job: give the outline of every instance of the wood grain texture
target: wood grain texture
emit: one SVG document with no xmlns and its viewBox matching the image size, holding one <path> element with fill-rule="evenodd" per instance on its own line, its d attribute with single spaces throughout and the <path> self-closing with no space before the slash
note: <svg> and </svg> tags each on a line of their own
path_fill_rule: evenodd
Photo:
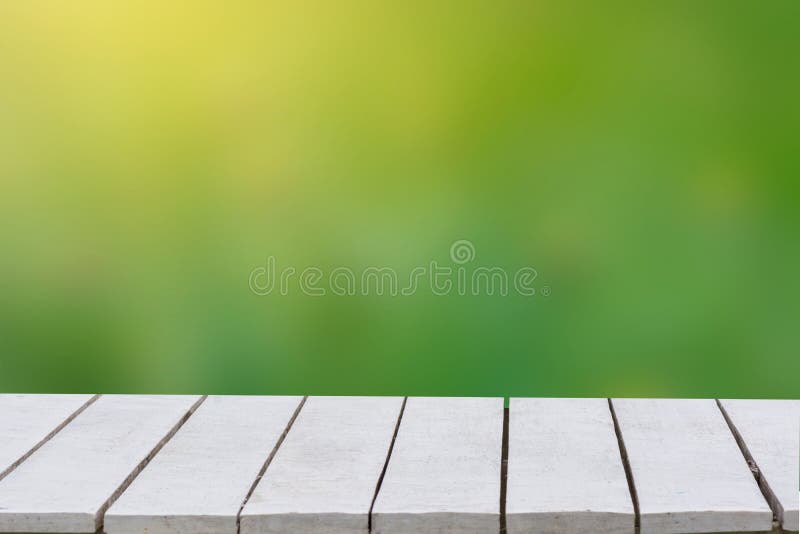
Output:
<svg viewBox="0 0 800 534">
<path fill-rule="evenodd" d="M 784 529 L 790 531 L 798 531 L 798 497 L 800 490 L 800 401 L 792 400 L 721 400 L 720 403 L 730 420 L 736 432 L 741 438 L 747 453 L 757 465 L 762 482 Z"/>
<path fill-rule="evenodd" d="M 723 532 L 752 532 L 769 531 L 772 527 L 772 512 L 763 497 L 715 401 L 709 400 L 614 399 L 613 404 L 627 451 L 639 500 L 642 534 L 677 534 Z"/>
<path fill-rule="evenodd" d="M 111 395 L 101 397 L 0 482 L 0 532 L 31 532 L 90 533 L 101 527 L 104 508 L 117 492 L 137 471 L 152 453 L 200 400 L 200 396 L 145 396 Z"/>
<path fill-rule="evenodd" d="M 187 422 L 141 473 L 105 515 L 105 532 L 109 534 L 237 534 L 237 513 L 264 463 L 272 452 L 298 407 L 302 397 L 270 397 L 210 396 Z"/>
<path fill-rule="evenodd" d="M 0 399 L 0 480 L 18 465 L 22 460 L 45 442 L 85 406 L 94 397 L 90 395 L 51 395 L 1 394 Z"/>
<path fill-rule="evenodd" d="M 373 531 L 377 534 L 409 534 L 426 533 L 449 534 L 483 534 L 498 531 L 500 512 L 500 485 L 503 417 L 503 398 L 423 398 L 413 397 L 408 399 L 384 480 L 373 509 Z"/>
<path fill-rule="evenodd" d="M 510 403 L 506 521 L 508 534 L 546 533 L 551 534 L 570 534 L 578 532 L 591 532 L 601 534 L 633 534 L 635 530 L 635 513 L 607 399 L 528 399 L 513 398 Z"/>
<path fill-rule="evenodd" d="M 380 475 L 383 469 L 403 402 L 403 397 L 309 397 L 287 436 L 243 510 L 241 516 L 241 534 L 282 534 L 293 532 L 308 534 L 366 534 L 368 530 L 369 510 Z"/>
</svg>

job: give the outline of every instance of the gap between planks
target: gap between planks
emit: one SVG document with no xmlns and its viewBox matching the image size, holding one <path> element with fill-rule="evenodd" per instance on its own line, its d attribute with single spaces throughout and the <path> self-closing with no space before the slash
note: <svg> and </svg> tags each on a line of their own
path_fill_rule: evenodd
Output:
<svg viewBox="0 0 800 534">
<path fill-rule="evenodd" d="M 99 394 L 95 394 L 57 426 L 41 440 L 37 443 L 29 450 L 2 472 L 0 474 L 0 481 L 1 481 L 39 449 L 43 446 L 92 404 L 102 396 Z"/>
<path fill-rule="evenodd" d="M 782 528 L 784 511 L 780 502 L 750 451 L 743 437 L 730 416 L 719 399 L 715 399 L 716 403 L 732 434 L 744 458 L 764 497 L 773 513 L 773 521 L 778 526 L 772 529 L 776 532 L 784 532 Z"/>
<path fill-rule="evenodd" d="M 635 534 L 639 534 L 641 521 L 638 495 L 635 484 L 632 468 L 629 461 L 627 450 L 612 399 L 608 398 L 608 404 L 611 415 L 618 444 L 618 448 L 625 473 L 634 510 L 634 530 Z"/>
<path fill-rule="evenodd" d="M 305 404 L 308 398 L 307 394 L 301 400 L 278 440 L 259 471 L 255 479 L 251 485 L 237 513 L 236 522 L 236 528 L 237 534 L 241 533 L 241 514 L 256 488 L 259 483 L 265 474 L 274 457 L 284 441 Z"/>
<path fill-rule="evenodd" d="M 404 397 L 392 437 L 387 454 L 387 456 L 377 482 L 375 490 L 368 513 L 368 533 L 373 533 L 373 521 L 372 519 L 374 506 L 381 488 L 391 457 L 397 437 L 408 398 L 408 396 Z"/>
<path fill-rule="evenodd" d="M 499 534 L 507 534 L 506 511 L 507 490 L 508 478 L 508 464 L 509 442 L 510 409 L 507 405 L 503 410 L 504 415 L 501 454 L 501 469 L 500 492 L 500 507 L 499 530 Z"/>
<path fill-rule="evenodd" d="M 99 509 L 97 516 L 98 517 L 96 531 L 97 534 L 102 534 L 104 529 L 104 524 L 105 514 L 108 509 L 131 484 L 139 474 L 181 428 L 195 412 L 203 402 L 207 399 L 208 395 L 202 395 L 189 409 L 181 418 L 126 478 Z"/>
</svg>

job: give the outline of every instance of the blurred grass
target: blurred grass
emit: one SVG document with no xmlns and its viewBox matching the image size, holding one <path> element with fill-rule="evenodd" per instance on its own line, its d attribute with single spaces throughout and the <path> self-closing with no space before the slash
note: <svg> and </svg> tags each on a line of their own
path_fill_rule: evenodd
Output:
<svg viewBox="0 0 800 534">
<path fill-rule="evenodd" d="M 34 0 L 0 5 L 0 390 L 249 393 L 797 397 L 798 354 L 800 117 L 800 49 L 797 2 L 662 2 L 650 3 L 492 2 L 384 3 L 124 2 Z M 412 297 L 254 296 L 247 288 L 249 271 L 273 254 L 282 266 L 393 266 L 401 272 L 446 257 L 451 242 L 462 237 L 475 242 L 479 264 L 536 267 L 551 297 L 436 297 L 423 290 Z"/>
</svg>

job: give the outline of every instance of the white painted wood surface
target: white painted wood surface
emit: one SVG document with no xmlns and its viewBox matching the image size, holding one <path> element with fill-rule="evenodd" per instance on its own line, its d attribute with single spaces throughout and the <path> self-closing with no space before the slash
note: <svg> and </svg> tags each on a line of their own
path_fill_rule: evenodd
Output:
<svg viewBox="0 0 800 534">
<path fill-rule="evenodd" d="M 243 510 L 241 516 L 241 534 L 283 534 L 290 533 L 317 534 L 367 534 L 369 511 L 377 484 L 384 466 L 403 401 L 402 397 L 309 397 L 288 434 Z"/>
<path fill-rule="evenodd" d="M 0 395 L 0 532 L 92 532 L 104 522 L 108 534 L 235 534 L 241 505 L 297 410 L 301 397 L 211 397 L 173 434 L 202 398 L 198 396 L 103 396 L 91 403 L 91 395 Z M 367 534 L 370 508 L 384 464 L 388 467 L 372 511 L 374 534 L 495 534 L 499 527 L 502 399 L 409 398 L 388 465 L 386 461 L 403 398 L 311 397 L 298 416 L 241 513 L 241 534 Z M 712 400 L 618 400 L 613 401 L 631 466 L 641 510 L 641 533 L 769 532 L 773 515 L 719 406 Z M 606 399 L 513 399 L 511 403 L 506 521 L 509 534 L 632 533 L 634 512 Z M 758 466 L 786 532 L 797 532 L 800 437 L 800 401 L 724 401 L 720 402 L 746 452 Z M 138 474 L 156 450 L 155 458 Z"/>
<path fill-rule="evenodd" d="M 792 400 L 721 400 L 721 404 L 728 415 L 767 484 L 778 505 L 784 530 L 798 531 L 798 503 L 800 491 L 800 401 Z"/>
<path fill-rule="evenodd" d="M 374 534 L 484 534 L 497 532 L 499 527 L 503 405 L 503 398 L 408 398 L 384 480 L 374 506 L 372 519 Z"/>
<path fill-rule="evenodd" d="M 0 532 L 36 532 L 85 533 L 94 532 L 100 525 L 104 508 L 117 491 L 182 420 L 199 400 L 200 396 L 141 396 L 111 395 L 102 396 L 0 482 Z"/>
<path fill-rule="evenodd" d="M 548 533 L 553 534 L 595 533 L 612 534 L 633 534 L 635 530 L 635 513 L 607 399 L 557 399 L 515 398 L 510 400 L 508 469 L 506 507 L 506 524 L 508 534 Z"/>
<path fill-rule="evenodd" d="M 763 497 L 715 401 L 702 400 L 615 399 L 613 403 L 627 451 L 639 500 L 642 534 L 671 534 L 769 531 L 772 527 L 772 512 Z"/>
<path fill-rule="evenodd" d="M 56 432 L 92 399 L 93 395 L 63 395 L 1 394 L 0 399 L 0 481 L 22 460 Z"/>
<path fill-rule="evenodd" d="M 210 396 L 142 472 L 105 515 L 105 533 L 110 534 L 236 534 L 238 512 L 262 467 L 272 453 L 300 404 L 302 397 L 232 396 Z"/>
</svg>

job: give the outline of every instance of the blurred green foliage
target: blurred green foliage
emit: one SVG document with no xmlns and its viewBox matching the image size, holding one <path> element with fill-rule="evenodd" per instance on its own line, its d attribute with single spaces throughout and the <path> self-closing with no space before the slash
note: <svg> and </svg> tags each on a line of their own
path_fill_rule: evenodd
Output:
<svg viewBox="0 0 800 534">
<path fill-rule="evenodd" d="M 0 2 L 0 391 L 43 391 L 590 396 L 798 397 L 800 157 L 800 2 L 410 2 L 126 2 Z M 334 267 L 390 266 L 403 273 L 432 260 L 445 261 L 454 239 L 472 240 L 480 265 L 534 266 L 551 296 L 436 296 L 425 290 L 410 297 L 255 295 L 247 289 L 249 272 L 273 254 L 280 265 Z"/>
</svg>

